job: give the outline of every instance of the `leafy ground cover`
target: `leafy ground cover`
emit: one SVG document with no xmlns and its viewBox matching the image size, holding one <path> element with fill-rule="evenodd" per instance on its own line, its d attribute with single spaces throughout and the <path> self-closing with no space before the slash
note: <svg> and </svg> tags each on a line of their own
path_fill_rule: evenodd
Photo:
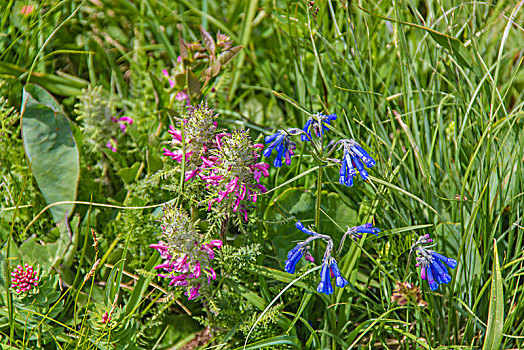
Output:
<svg viewBox="0 0 524 350">
<path fill-rule="evenodd" d="M 458 348 L 515 349 L 524 347 L 523 247 L 524 141 L 523 1 L 464 2 L 444 1 L 357 2 L 345 1 L 285 1 L 11 0 L 0 3 L 0 262 L 0 344 L 7 349 L 241 349 Z"/>
</svg>

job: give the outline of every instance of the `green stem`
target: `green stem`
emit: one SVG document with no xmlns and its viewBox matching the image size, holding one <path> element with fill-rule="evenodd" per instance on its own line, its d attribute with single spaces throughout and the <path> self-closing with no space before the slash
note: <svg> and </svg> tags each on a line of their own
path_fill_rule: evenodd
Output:
<svg viewBox="0 0 524 350">
<path fill-rule="evenodd" d="M 321 199 L 322 181 L 323 169 L 321 166 L 318 170 L 317 185 L 316 203 L 315 212 L 315 225 L 317 229 L 317 232 L 321 233 L 320 224 L 321 204 Z"/>
<path fill-rule="evenodd" d="M 315 226 L 317 230 L 317 232 L 321 233 L 320 225 L 321 203 L 322 178 L 322 171 L 324 170 L 320 166 L 318 170 L 317 185 L 316 203 L 315 210 Z M 320 248 L 318 244 L 316 244 L 315 247 L 315 256 L 319 256 L 320 252 Z"/>
</svg>

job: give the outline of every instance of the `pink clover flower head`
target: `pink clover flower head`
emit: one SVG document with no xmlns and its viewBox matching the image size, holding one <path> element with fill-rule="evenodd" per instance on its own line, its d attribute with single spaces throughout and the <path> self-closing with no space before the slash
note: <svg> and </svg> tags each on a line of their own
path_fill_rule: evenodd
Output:
<svg viewBox="0 0 524 350">
<path fill-rule="evenodd" d="M 17 294 L 28 292 L 32 289 L 38 286 L 39 277 L 37 275 L 37 271 L 35 271 L 33 267 L 27 263 L 23 265 L 18 265 L 11 274 L 11 286 Z"/>
<path fill-rule="evenodd" d="M 157 243 L 149 246 L 159 252 L 163 260 L 159 265 L 155 266 L 155 270 L 159 270 L 158 277 L 167 279 L 170 287 L 176 287 L 185 288 L 190 301 L 198 298 L 200 294 L 200 289 L 206 280 L 210 283 L 211 279 L 216 279 L 216 273 L 212 266 L 212 261 L 215 256 L 215 250 L 222 248 L 222 241 L 218 240 L 212 240 L 208 242 L 203 241 L 201 236 L 197 231 L 197 227 L 190 219 L 186 212 L 179 208 L 167 204 L 164 208 L 164 214 L 161 220 L 162 234 L 161 240 Z"/>
</svg>

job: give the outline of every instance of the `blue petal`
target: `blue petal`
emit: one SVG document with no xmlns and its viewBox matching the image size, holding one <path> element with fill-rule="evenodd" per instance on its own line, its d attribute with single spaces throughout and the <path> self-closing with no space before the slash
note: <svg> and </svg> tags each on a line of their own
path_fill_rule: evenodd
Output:
<svg viewBox="0 0 524 350">
<path fill-rule="evenodd" d="M 346 153 L 345 156 L 347 162 L 348 174 L 352 177 L 356 175 L 356 171 L 353 165 L 352 159 L 349 153 Z"/>
<path fill-rule="evenodd" d="M 303 232 L 310 235 L 316 235 L 316 233 L 306 228 L 305 227 L 300 221 L 297 221 L 295 225 L 297 229 L 298 229 Z"/>
<path fill-rule="evenodd" d="M 277 147 L 276 149 L 277 151 L 278 152 L 274 162 L 274 166 L 277 167 L 277 168 L 282 166 L 282 159 L 285 147 L 284 148 L 284 143 L 280 143 Z"/>
<path fill-rule="evenodd" d="M 336 278 L 336 285 L 341 288 L 344 288 L 348 283 L 348 282 L 342 275 L 335 260 L 333 259 L 332 258 L 331 264 L 331 268 Z"/>
<path fill-rule="evenodd" d="M 351 146 L 352 151 L 360 158 L 361 158 L 364 163 L 366 163 L 367 167 L 369 168 L 374 166 L 375 162 L 373 158 L 361 147 L 360 146 L 355 144 Z"/>
<path fill-rule="evenodd" d="M 433 275 L 432 270 L 431 268 L 427 268 L 426 272 L 427 274 L 427 280 L 429 284 L 430 289 L 434 292 L 437 288 L 438 290 L 438 284 L 434 279 Z"/>
<path fill-rule="evenodd" d="M 269 147 L 264 150 L 263 153 L 264 157 L 269 157 L 271 155 L 272 151 L 275 148 L 276 144 L 274 143 L 272 143 Z"/>
<path fill-rule="evenodd" d="M 309 135 L 311 139 L 311 135 L 309 131 L 309 128 L 312 122 L 312 118 L 308 119 L 304 126 L 303 131 Z M 301 137 L 300 137 L 302 141 L 309 141 L 308 137 L 302 134 L 301 133 Z"/>
<path fill-rule="evenodd" d="M 325 117 L 329 120 L 335 120 L 337 117 L 335 113 L 328 115 Z"/>
<path fill-rule="evenodd" d="M 347 161 L 345 157 L 342 160 L 341 167 L 339 173 L 339 175 L 344 178 L 347 172 Z"/>
<path fill-rule="evenodd" d="M 457 265 L 457 264 L 456 260 L 449 258 L 443 255 L 433 251 L 431 251 L 431 255 L 434 257 L 439 259 L 445 263 L 452 269 L 454 269 Z"/>
<path fill-rule="evenodd" d="M 361 229 L 357 229 L 356 232 L 359 233 L 368 233 L 373 234 L 377 236 L 377 232 L 376 229 L 372 229 L 365 228 Z"/>
<path fill-rule="evenodd" d="M 276 139 L 280 134 L 280 132 L 278 132 L 272 135 L 268 136 L 265 137 L 265 143 L 269 143 Z"/>
</svg>

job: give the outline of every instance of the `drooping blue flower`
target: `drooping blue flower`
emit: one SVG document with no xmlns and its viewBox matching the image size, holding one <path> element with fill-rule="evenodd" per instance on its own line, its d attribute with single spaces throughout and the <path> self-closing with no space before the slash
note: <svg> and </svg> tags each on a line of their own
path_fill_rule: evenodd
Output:
<svg viewBox="0 0 524 350">
<path fill-rule="evenodd" d="M 369 168 L 373 167 L 376 163 L 374 159 L 357 143 L 353 140 L 343 140 L 338 142 L 338 144 L 342 144 L 344 154 L 340 162 L 341 166 L 339 174 L 340 175 L 339 182 L 344 185 L 349 187 L 353 185 L 353 177 L 357 175 L 357 169 L 363 180 L 367 180 L 369 176 L 368 172 L 364 169 L 364 164 Z"/>
<path fill-rule="evenodd" d="M 329 295 L 333 294 L 333 288 L 331 284 L 330 273 L 330 265 L 329 263 L 330 257 L 326 258 L 328 259 L 324 259 L 320 275 L 321 276 L 321 280 L 317 288 L 317 292 L 319 293 L 323 293 Z"/>
<path fill-rule="evenodd" d="M 304 227 L 304 225 L 299 221 L 297 221 L 295 225 L 296 227 L 296 228 L 305 233 L 313 236 L 318 234 Z"/>
<path fill-rule="evenodd" d="M 303 255 L 304 246 L 301 242 L 298 245 L 289 252 L 288 251 L 287 259 L 285 263 L 285 271 L 291 274 L 294 274 L 296 266 L 298 262 L 302 257 Z"/>
<path fill-rule="evenodd" d="M 326 125 L 332 125 L 329 123 L 337 118 L 336 114 L 325 115 L 321 113 L 317 113 L 316 115 L 309 117 L 304 126 L 303 130 L 310 138 L 303 134 L 301 136 L 302 141 L 311 141 L 311 128 L 315 133 L 318 138 L 319 137 L 324 134 L 324 130 L 330 130 Z"/>
<path fill-rule="evenodd" d="M 308 243 L 317 238 L 318 234 L 304 227 L 304 225 L 298 220 L 295 225 L 297 229 L 309 235 L 314 236 L 309 238 L 302 242 L 299 242 L 292 250 L 288 252 L 287 259 L 285 263 L 285 268 L 286 272 L 293 274 L 295 272 L 296 266 L 300 260 L 304 255 L 306 260 L 313 262 L 314 260 L 308 250 Z"/>
<path fill-rule="evenodd" d="M 421 278 L 427 280 L 431 290 L 434 291 L 438 288 L 439 284 L 448 284 L 452 279 L 448 272 L 447 267 L 454 269 L 457 265 L 456 261 L 432 250 L 426 248 L 417 244 L 423 244 L 432 242 L 428 235 L 421 236 L 415 246 L 418 255 L 416 267 L 421 267 Z"/>
<path fill-rule="evenodd" d="M 277 155 L 274 161 L 274 166 L 278 168 L 282 166 L 282 159 L 284 156 L 286 165 L 291 165 L 291 156 L 295 153 L 293 152 L 296 148 L 296 144 L 290 140 L 289 134 L 296 134 L 295 129 L 291 129 L 287 131 L 281 130 L 277 131 L 275 134 L 265 137 L 265 142 L 270 145 L 263 152 L 264 157 L 269 157 L 275 148 L 277 152 Z"/>
<path fill-rule="evenodd" d="M 336 285 L 341 288 L 344 288 L 348 283 L 348 282 L 342 275 L 335 259 L 333 258 L 331 258 L 331 270 L 333 274 L 336 279 Z"/>
<path fill-rule="evenodd" d="M 363 233 L 369 233 L 378 236 L 378 232 L 380 232 L 380 229 L 373 227 L 371 223 L 366 223 L 366 224 L 349 228 L 346 232 L 346 235 L 350 235 L 355 241 L 361 238 Z"/>
</svg>

